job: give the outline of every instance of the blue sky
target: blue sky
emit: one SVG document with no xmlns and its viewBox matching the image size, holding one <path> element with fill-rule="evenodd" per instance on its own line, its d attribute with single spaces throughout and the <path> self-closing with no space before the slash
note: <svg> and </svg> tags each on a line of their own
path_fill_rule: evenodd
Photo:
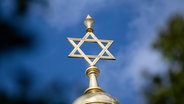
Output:
<svg viewBox="0 0 184 104">
<path fill-rule="evenodd" d="M 151 46 L 152 42 L 157 38 L 157 34 L 160 29 L 165 27 L 167 20 L 174 14 L 178 13 L 183 14 L 184 8 L 184 0 L 151 0 L 153 1 L 145 0 L 95 0 L 91 1 L 83 0 L 48 0 L 49 8 L 41 8 L 39 5 L 33 4 L 29 11 L 26 19 L 22 22 L 25 22 L 25 30 L 37 33 L 37 43 L 35 44 L 37 48 L 34 52 L 20 53 L 13 56 L 14 60 L 18 60 L 18 63 L 23 63 L 35 71 L 38 76 L 37 84 L 33 90 L 34 91 L 39 91 L 43 85 L 47 85 L 52 79 L 57 79 L 65 82 L 71 86 L 67 96 L 71 96 L 71 102 L 81 95 L 76 94 L 77 90 L 88 86 L 88 79 L 85 75 L 85 71 L 88 66 L 84 59 L 73 59 L 67 57 L 73 48 L 66 38 L 69 37 L 82 38 L 85 34 L 86 27 L 84 26 L 83 21 L 89 13 L 95 21 L 94 26 L 94 34 L 100 39 L 104 39 L 115 40 L 109 50 L 116 57 L 116 61 L 101 61 L 97 63 L 97 67 L 101 70 L 101 74 L 99 78 L 99 84 L 105 91 L 115 97 L 123 104 L 144 104 L 144 100 L 142 96 L 140 96 L 142 86 L 144 85 L 145 81 L 141 74 L 144 69 L 154 74 L 161 74 L 167 70 L 167 62 L 164 62 L 160 54 L 152 49 Z M 5 6 L 12 5 L 7 1 L 13 1 L 11 0 L 6 1 Z M 13 11 L 10 7 L 7 11 Z M 90 53 L 94 51 L 89 49 Z M 6 62 L 11 61 L 7 59 Z M 6 15 L 8 18 L 8 12 Z"/>
</svg>

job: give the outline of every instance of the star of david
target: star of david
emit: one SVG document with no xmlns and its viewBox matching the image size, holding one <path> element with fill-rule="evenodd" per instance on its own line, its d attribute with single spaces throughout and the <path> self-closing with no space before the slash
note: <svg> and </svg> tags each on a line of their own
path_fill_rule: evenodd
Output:
<svg viewBox="0 0 184 104">
<path fill-rule="evenodd" d="M 83 58 L 87 61 L 90 66 L 95 66 L 95 65 L 100 59 L 107 60 L 114 60 L 115 58 L 108 50 L 108 49 L 111 45 L 113 42 L 113 40 L 100 40 L 91 32 L 87 32 L 83 38 L 67 38 L 69 42 L 73 45 L 74 48 L 69 55 L 69 57 L 79 58 Z M 97 55 L 86 55 L 80 48 L 80 46 L 85 42 L 97 43 L 102 49 L 101 52 Z M 92 38 L 89 38 L 90 37 Z"/>
</svg>

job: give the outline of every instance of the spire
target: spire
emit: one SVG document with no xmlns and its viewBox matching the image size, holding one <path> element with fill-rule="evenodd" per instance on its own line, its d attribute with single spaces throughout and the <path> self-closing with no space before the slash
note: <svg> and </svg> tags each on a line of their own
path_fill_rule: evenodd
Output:
<svg viewBox="0 0 184 104">
<path fill-rule="evenodd" d="M 103 89 L 99 87 L 98 81 L 97 78 L 100 74 L 100 70 L 95 66 L 97 62 L 101 59 L 106 60 L 114 60 L 115 58 L 108 50 L 108 49 L 111 45 L 113 42 L 113 40 L 105 40 L 99 39 L 93 34 L 93 30 L 92 26 L 94 23 L 94 21 L 90 15 L 88 15 L 84 21 L 85 26 L 87 27 L 86 32 L 87 32 L 84 36 L 83 38 L 68 38 L 68 41 L 72 44 L 74 48 L 70 54 L 69 53 L 69 57 L 78 58 L 84 58 L 89 65 L 89 66 L 86 70 L 86 74 L 89 78 L 89 87 L 84 91 L 84 95 L 75 100 L 73 104 L 119 104 L 119 103 L 115 98 L 110 95 L 105 93 Z M 86 55 L 80 48 L 83 44 L 84 42 L 95 43 L 97 43 L 102 50 L 98 55 Z M 91 37 L 89 40 L 88 37 Z M 76 53 L 77 52 L 79 53 Z"/>
<path fill-rule="evenodd" d="M 86 70 L 86 74 L 89 78 L 90 79 L 89 84 L 89 88 L 85 90 L 84 94 L 91 93 L 100 92 L 104 92 L 99 86 L 97 79 L 98 75 L 99 77 L 100 72 L 97 67 L 92 66 L 90 67 Z"/>
</svg>

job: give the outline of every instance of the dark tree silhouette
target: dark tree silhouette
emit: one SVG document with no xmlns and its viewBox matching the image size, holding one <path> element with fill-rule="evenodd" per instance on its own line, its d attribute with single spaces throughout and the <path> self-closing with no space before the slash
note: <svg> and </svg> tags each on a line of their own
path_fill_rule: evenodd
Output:
<svg viewBox="0 0 184 104">
<path fill-rule="evenodd" d="M 163 56 L 169 63 L 170 64 L 169 69 L 165 76 L 165 77 L 157 75 L 152 77 L 151 82 L 151 87 L 148 88 L 150 89 L 146 91 L 146 95 L 149 104 L 184 104 L 184 93 L 183 95 L 184 89 L 184 17 L 180 15 L 175 15 L 168 23 L 167 28 L 161 30 L 159 34 L 159 38 L 155 41 L 153 47 L 158 50 L 160 51 Z"/>
<path fill-rule="evenodd" d="M 11 73 L 11 78 L 14 82 L 15 86 L 18 86 L 14 89 L 18 89 L 18 93 L 15 94 L 10 96 L 8 92 L 1 87 L 2 83 L 1 84 L 2 80 L 8 81 L 6 79 L 0 79 L 0 104 L 66 104 L 69 102 L 68 101 L 64 96 L 64 85 L 61 81 L 54 80 L 52 83 L 47 86 L 43 86 L 41 94 L 37 95 L 34 96 L 34 99 L 29 98 L 30 92 L 31 94 L 30 89 L 35 83 L 35 79 L 33 79 L 34 73 L 29 70 L 27 69 L 29 69 L 26 65 L 20 64 L 20 67 L 16 67 L 11 70 L 14 70 L 13 75 Z M 33 50 L 34 37 L 31 37 L 34 35 L 24 31 L 26 30 L 24 30 L 20 25 L 21 24 L 15 24 L 13 19 L 18 18 L 20 19 L 17 20 L 21 20 L 20 18 L 26 18 L 26 13 L 28 12 L 29 6 L 33 3 L 38 3 L 45 6 L 46 4 L 46 0 L 15 0 L 15 12 L 12 13 L 11 18 L 5 19 L 7 18 L 2 18 L 3 14 L 0 9 L 0 11 L 0 62 L 2 62 L 1 56 L 5 54 L 11 54 L 15 52 L 15 50 L 23 51 L 28 49 Z M 1 0 L 0 3 L 4 2 L 5 1 Z M 55 101 L 55 99 L 59 99 L 59 101 Z M 1 9 L 7 9 L 1 7 L 0 8 Z"/>
<path fill-rule="evenodd" d="M 31 46 L 31 42 L 32 42 L 30 37 L 26 36 L 26 37 L 20 32 L 21 31 L 15 28 L 17 27 L 14 27 L 10 24 L 2 21 L 1 23 L 0 21 L 0 53 L 10 51 L 14 49 L 15 48 L 29 48 Z"/>
</svg>

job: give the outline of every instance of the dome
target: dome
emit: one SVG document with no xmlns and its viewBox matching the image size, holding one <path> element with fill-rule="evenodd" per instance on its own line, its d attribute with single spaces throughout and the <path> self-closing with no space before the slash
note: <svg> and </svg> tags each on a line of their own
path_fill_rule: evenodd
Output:
<svg viewBox="0 0 184 104">
<path fill-rule="evenodd" d="M 95 93 L 91 93 L 85 94 L 74 101 L 73 104 L 119 104 L 119 103 L 115 98 L 110 95 L 103 92 L 99 92 Z"/>
</svg>

